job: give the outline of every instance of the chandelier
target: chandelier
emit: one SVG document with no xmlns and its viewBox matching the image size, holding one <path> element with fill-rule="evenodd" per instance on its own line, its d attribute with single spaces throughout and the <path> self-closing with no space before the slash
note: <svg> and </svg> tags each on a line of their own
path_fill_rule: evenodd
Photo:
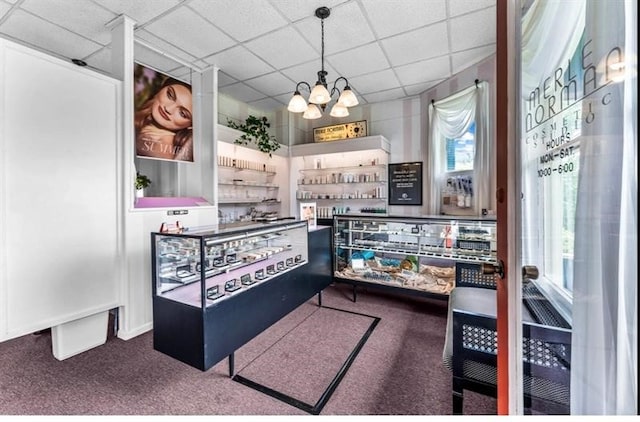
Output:
<svg viewBox="0 0 640 422">
<path fill-rule="evenodd" d="M 333 86 L 329 92 L 327 85 L 326 77 L 328 73 L 324 69 L 324 21 L 330 14 L 330 9 L 326 7 L 318 7 L 315 12 L 315 16 L 321 20 L 321 70 L 317 72 L 318 78 L 312 90 L 310 84 L 304 81 L 298 82 L 293 96 L 290 101 L 287 109 L 292 112 L 297 113 L 304 112 L 303 118 L 308 119 L 315 119 L 320 118 L 327 105 L 332 99 L 334 95 L 338 97 L 337 101 L 331 109 L 330 114 L 333 117 L 345 117 L 349 115 L 348 108 L 359 104 L 358 100 L 350 87 L 347 79 L 341 76 L 334 81 Z M 310 93 L 307 103 L 300 93 L 301 86 L 305 86 Z M 339 81 L 344 81 L 345 85 L 342 91 L 336 86 Z"/>
</svg>

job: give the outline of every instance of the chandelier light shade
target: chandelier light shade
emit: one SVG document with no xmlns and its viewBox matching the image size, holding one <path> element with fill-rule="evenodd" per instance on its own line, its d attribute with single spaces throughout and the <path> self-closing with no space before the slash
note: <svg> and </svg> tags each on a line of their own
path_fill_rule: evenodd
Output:
<svg viewBox="0 0 640 422">
<path fill-rule="evenodd" d="M 310 84 L 304 81 L 298 82 L 294 94 L 289 103 L 287 108 L 290 112 L 297 113 L 304 113 L 302 118 L 309 119 L 316 119 L 322 117 L 322 113 L 327 105 L 335 96 L 338 99 L 331 109 L 330 115 L 334 117 L 345 117 L 349 115 L 348 108 L 359 104 L 359 101 L 351 89 L 347 79 L 341 76 L 336 79 L 330 91 L 327 87 L 328 85 L 326 79 L 327 73 L 324 69 L 324 21 L 330 14 L 330 9 L 326 7 L 319 7 L 315 12 L 315 16 L 321 20 L 321 70 L 317 72 L 317 80 L 312 90 Z M 300 92 L 301 87 L 305 87 L 310 93 L 308 100 L 304 99 Z M 343 81 L 345 85 L 342 91 L 338 88 L 338 81 Z"/>
<path fill-rule="evenodd" d="M 322 113 L 317 105 L 312 103 L 309 103 L 304 112 L 303 117 L 303 118 L 308 119 L 316 119 L 321 117 Z"/>
</svg>

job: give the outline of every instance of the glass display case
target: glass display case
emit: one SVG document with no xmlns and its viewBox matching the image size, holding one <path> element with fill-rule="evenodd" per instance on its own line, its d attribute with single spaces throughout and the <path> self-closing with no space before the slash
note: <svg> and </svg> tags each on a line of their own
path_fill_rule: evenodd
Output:
<svg viewBox="0 0 640 422">
<path fill-rule="evenodd" d="M 402 291 L 414 294 L 446 299 L 455 283 L 455 262 L 496 263 L 496 226 L 495 219 L 467 217 L 435 216 L 430 217 L 380 216 L 351 216 L 341 215 L 334 217 L 334 276 L 336 280 L 353 284 L 355 301 L 355 286 L 359 284 Z"/>
<path fill-rule="evenodd" d="M 202 370 L 206 370 L 228 356 L 231 375 L 233 372 L 233 352 L 288 313 L 320 292 L 331 283 L 331 227 L 319 227 L 315 230 L 310 230 L 306 221 L 290 219 L 267 223 L 239 223 L 233 228 L 212 227 L 186 230 L 181 233 L 151 233 L 152 261 L 153 327 L 154 349 Z"/>
<path fill-rule="evenodd" d="M 176 234 L 153 233 L 153 240 L 155 263 L 155 294 L 164 298 L 198 307 L 212 306 L 229 297 L 239 294 L 258 283 L 263 282 L 275 276 L 305 264 L 307 260 L 307 224 L 305 220 L 292 223 L 274 225 L 253 225 L 240 228 Z"/>
</svg>

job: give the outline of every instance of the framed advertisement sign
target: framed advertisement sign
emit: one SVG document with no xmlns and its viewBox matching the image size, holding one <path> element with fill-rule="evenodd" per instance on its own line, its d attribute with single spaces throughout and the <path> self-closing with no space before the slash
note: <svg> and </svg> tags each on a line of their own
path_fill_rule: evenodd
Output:
<svg viewBox="0 0 640 422">
<path fill-rule="evenodd" d="M 191 85 L 136 63 L 134 70 L 134 102 L 135 112 L 134 116 L 136 156 L 140 158 L 187 162 L 194 162 L 193 134 L 192 125 L 193 119 L 192 94 Z"/>
<path fill-rule="evenodd" d="M 422 205 L 422 162 L 411 162 L 409 163 L 394 163 L 388 165 L 389 195 L 389 205 Z"/>
<path fill-rule="evenodd" d="M 365 120 L 359 121 L 322 127 L 312 129 L 314 132 L 314 142 L 323 142 L 332 141 L 355 138 L 367 136 L 367 123 Z"/>
</svg>

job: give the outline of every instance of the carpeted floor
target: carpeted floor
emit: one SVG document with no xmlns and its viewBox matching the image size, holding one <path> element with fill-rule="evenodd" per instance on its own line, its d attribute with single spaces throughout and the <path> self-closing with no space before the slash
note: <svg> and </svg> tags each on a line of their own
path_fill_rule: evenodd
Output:
<svg viewBox="0 0 640 422">
<path fill-rule="evenodd" d="M 380 318 L 324 306 L 320 307 L 308 301 L 297 312 L 306 311 L 310 313 L 307 317 L 254 360 L 250 362 L 233 377 L 234 380 L 270 395 L 312 414 L 319 414 L 329 399 L 379 322 Z"/>
<path fill-rule="evenodd" d="M 0 415 L 308 415 L 305 411 L 233 380 L 228 375 L 227 361 L 222 361 L 207 372 L 202 372 L 154 350 L 151 331 L 126 342 L 112 336 L 104 345 L 63 361 L 56 360 L 51 354 L 51 335 L 30 335 L 0 343 Z M 381 318 L 320 414 L 326 415 L 451 415 L 451 375 L 441 362 L 447 312 L 447 302 L 385 294 L 374 291 L 359 292 L 357 303 L 351 302 L 351 289 L 345 285 L 330 286 L 323 294 L 323 305 Z M 363 329 L 372 320 L 364 317 L 339 326 L 338 316 L 318 311 L 316 298 L 291 313 L 234 353 L 236 373 L 255 378 L 307 401 L 313 401 L 349 351 L 361 336 Z M 495 414 L 496 400 L 470 392 L 465 394 L 464 414 Z M 313 342 L 295 341 L 302 337 L 324 339 L 312 364 L 302 356 L 315 350 Z M 291 379 L 270 379 L 269 374 L 280 377 L 275 371 L 282 356 L 287 356 L 285 372 L 296 376 Z M 327 361 L 326 369 L 322 367 L 322 360 Z M 325 352 L 334 348 L 335 355 Z"/>
</svg>

